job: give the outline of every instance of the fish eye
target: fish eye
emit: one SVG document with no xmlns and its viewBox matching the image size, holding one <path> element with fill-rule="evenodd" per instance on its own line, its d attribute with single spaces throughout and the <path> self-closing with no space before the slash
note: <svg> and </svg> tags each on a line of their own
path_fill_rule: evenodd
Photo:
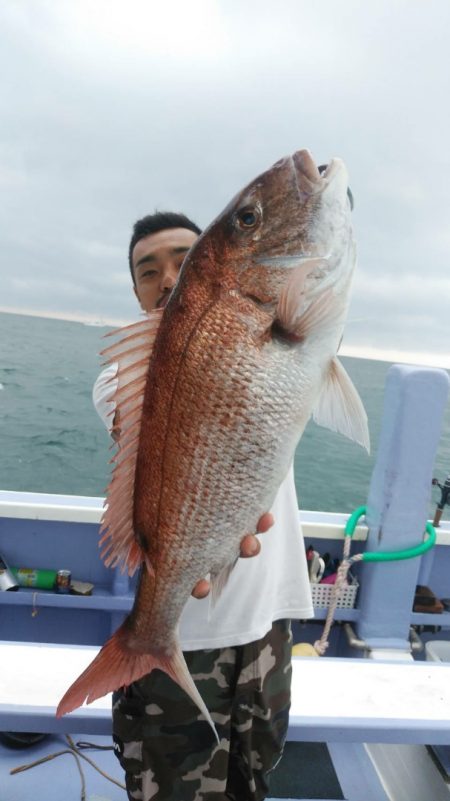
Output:
<svg viewBox="0 0 450 801">
<path fill-rule="evenodd" d="M 261 218 L 261 213 L 258 207 L 254 206 L 246 206 L 236 211 L 234 222 L 236 227 L 242 230 L 252 230 L 257 226 Z"/>
</svg>

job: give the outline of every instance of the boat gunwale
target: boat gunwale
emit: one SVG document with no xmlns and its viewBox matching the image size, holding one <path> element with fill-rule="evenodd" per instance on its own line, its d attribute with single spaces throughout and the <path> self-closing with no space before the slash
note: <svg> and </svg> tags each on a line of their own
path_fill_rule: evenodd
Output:
<svg viewBox="0 0 450 801">
<path fill-rule="evenodd" d="M 93 496 L 64 495 L 0 490 L 0 519 L 5 518 L 94 524 L 99 525 L 104 510 L 105 498 Z M 299 518 L 305 539 L 344 539 L 344 527 L 348 518 L 347 514 L 336 512 L 325 512 L 299 509 Z M 450 521 L 442 521 L 437 533 L 437 545 L 450 545 Z M 358 525 L 352 539 L 363 542 L 367 540 L 367 528 L 363 525 Z"/>
</svg>

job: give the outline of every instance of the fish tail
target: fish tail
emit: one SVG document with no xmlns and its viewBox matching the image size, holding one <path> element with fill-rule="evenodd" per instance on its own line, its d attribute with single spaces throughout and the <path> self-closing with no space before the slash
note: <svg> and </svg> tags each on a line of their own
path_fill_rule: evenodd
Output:
<svg viewBox="0 0 450 801">
<path fill-rule="evenodd" d="M 128 642 L 129 631 L 125 622 L 106 643 L 91 663 L 68 689 L 57 707 L 56 716 L 60 717 L 81 706 L 84 702 L 90 703 L 108 693 L 130 684 L 157 668 L 167 673 L 188 695 L 204 716 L 212 728 L 219 743 L 219 738 L 212 718 L 190 674 L 178 641 L 173 644 L 170 651 L 137 652 L 131 648 Z"/>
</svg>

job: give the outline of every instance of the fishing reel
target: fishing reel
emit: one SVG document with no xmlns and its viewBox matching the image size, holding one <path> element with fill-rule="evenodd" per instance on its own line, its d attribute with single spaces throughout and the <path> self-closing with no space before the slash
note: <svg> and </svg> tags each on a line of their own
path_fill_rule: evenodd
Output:
<svg viewBox="0 0 450 801">
<path fill-rule="evenodd" d="M 445 484 L 441 484 L 437 478 L 432 478 L 432 485 L 440 487 L 441 493 L 441 497 L 437 505 L 434 519 L 433 524 L 435 526 L 439 526 L 443 511 L 446 504 L 450 505 L 450 475 L 448 475 L 444 483 Z"/>
</svg>

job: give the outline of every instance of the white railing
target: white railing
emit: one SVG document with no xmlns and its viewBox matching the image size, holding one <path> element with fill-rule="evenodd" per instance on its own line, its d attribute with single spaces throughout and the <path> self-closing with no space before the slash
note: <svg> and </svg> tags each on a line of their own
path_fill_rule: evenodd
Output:
<svg viewBox="0 0 450 801">
<path fill-rule="evenodd" d="M 42 493 L 35 493 L 0 490 L 0 518 L 11 518 L 27 520 L 39 520 L 99 524 L 102 515 L 104 499 L 100 497 L 62 495 Z M 327 539 L 343 539 L 343 530 L 348 516 L 346 514 L 304 510 L 299 510 L 299 517 L 302 527 L 304 538 Z M 450 545 L 450 521 L 442 521 L 437 534 L 437 545 Z M 365 541 L 367 537 L 367 531 L 365 525 L 359 525 L 353 536 L 354 541 Z"/>
</svg>

